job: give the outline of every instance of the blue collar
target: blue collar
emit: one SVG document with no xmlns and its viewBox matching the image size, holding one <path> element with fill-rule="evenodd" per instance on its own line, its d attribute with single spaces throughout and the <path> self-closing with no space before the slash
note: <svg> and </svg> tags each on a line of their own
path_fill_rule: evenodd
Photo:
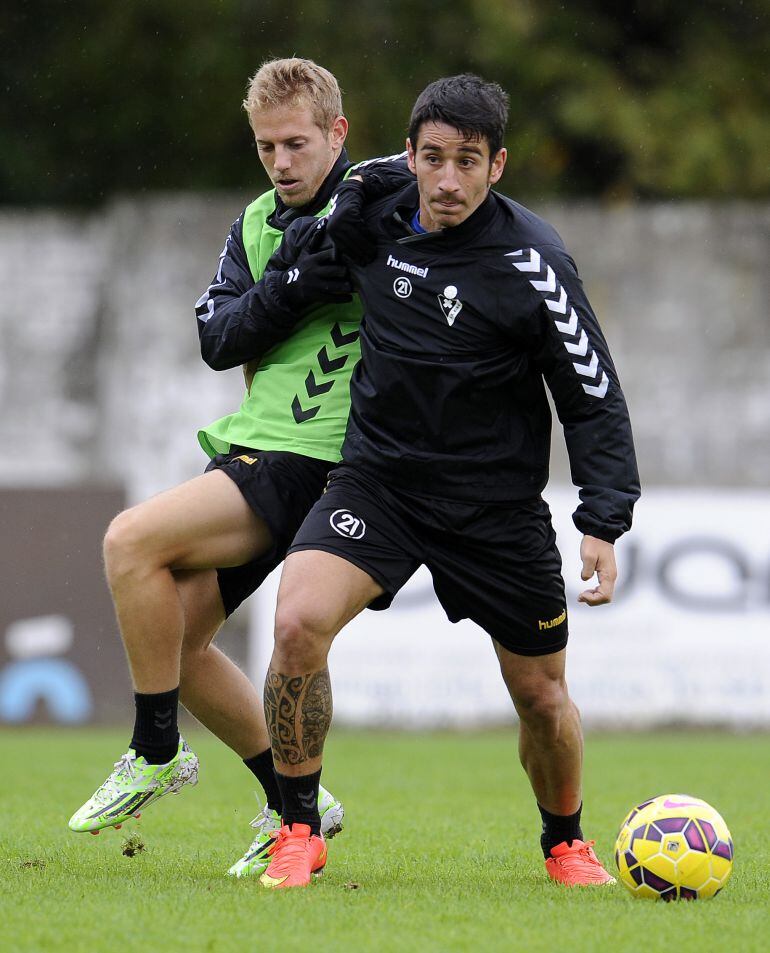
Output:
<svg viewBox="0 0 770 953">
<path fill-rule="evenodd" d="M 413 230 L 417 234 L 424 234 L 428 231 L 420 224 L 419 217 L 419 206 L 416 212 L 415 212 L 410 224 Z"/>
</svg>

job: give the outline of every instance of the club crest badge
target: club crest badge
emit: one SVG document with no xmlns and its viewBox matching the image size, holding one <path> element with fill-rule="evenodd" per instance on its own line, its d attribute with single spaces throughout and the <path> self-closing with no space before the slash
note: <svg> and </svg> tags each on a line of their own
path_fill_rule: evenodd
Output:
<svg viewBox="0 0 770 953">
<path fill-rule="evenodd" d="M 449 325 L 452 326 L 463 307 L 462 303 L 457 299 L 458 289 L 453 285 L 449 285 L 444 289 L 443 294 L 437 296 L 443 313 Z"/>
</svg>

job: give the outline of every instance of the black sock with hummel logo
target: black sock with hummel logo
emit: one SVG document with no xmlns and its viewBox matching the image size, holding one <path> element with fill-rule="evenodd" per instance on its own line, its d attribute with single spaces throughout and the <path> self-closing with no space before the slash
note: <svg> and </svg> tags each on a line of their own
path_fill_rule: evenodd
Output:
<svg viewBox="0 0 770 953">
<path fill-rule="evenodd" d="M 582 802 L 577 811 L 571 815 L 555 815 L 550 813 L 538 804 L 543 823 L 541 839 L 541 847 L 546 859 L 551 858 L 550 850 L 565 841 L 570 847 L 574 839 L 584 840 L 580 823 L 582 808 Z"/>
<path fill-rule="evenodd" d="M 318 809 L 318 800 L 321 770 L 312 774 L 295 777 L 285 776 L 276 771 L 275 774 L 281 795 L 282 803 L 282 819 L 284 825 L 291 825 L 295 823 L 309 824 L 312 834 L 320 834 L 320 815 Z"/>
<path fill-rule="evenodd" d="M 149 694 L 135 693 L 136 716 L 134 730 L 130 746 L 136 751 L 137 757 L 143 756 L 148 764 L 165 764 L 172 760 L 177 753 L 179 742 L 179 734 L 177 722 L 179 697 L 179 687 L 166 692 Z"/>
</svg>

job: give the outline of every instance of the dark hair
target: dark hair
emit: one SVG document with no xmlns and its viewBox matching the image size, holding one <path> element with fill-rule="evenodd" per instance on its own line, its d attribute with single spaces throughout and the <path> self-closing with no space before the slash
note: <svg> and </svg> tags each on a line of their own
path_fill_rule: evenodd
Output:
<svg viewBox="0 0 770 953">
<path fill-rule="evenodd" d="M 408 135 L 413 149 L 417 148 L 417 139 L 421 126 L 427 122 L 445 123 L 455 128 L 465 137 L 471 139 L 485 138 L 489 144 L 490 158 L 495 156 L 503 144 L 508 115 L 509 97 L 498 84 L 486 82 L 472 73 L 438 79 L 424 89 L 415 102 L 409 122 Z"/>
</svg>

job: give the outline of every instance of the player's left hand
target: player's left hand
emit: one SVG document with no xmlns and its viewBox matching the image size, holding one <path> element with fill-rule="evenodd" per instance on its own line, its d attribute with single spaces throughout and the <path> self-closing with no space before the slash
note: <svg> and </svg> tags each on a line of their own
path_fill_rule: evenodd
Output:
<svg viewBox="0 0 770 953">
<path fill-rule="evenodd" d="M 584 590 L 579 596 L 577 601 L 592 606 L 607 604 L 612 600 L 617 574 L 614 548 L 613 544 L 585 534 L 582 539 L 580 550 L 582 565 L 581 578 L 586 582 L 596 573 L 599 583 L 595 588 Z"/>
<path fill-rule="evenodd" d="M 341 183 L 331 201 L 330 211 L 325 219 L 327 233 L 340 253 L 349 260 L 362 266 L 370 263 L 375 259 L 377 252 L 376 238 L 366 225 L 364 209 L 367 204 L 394 193 L 414 180 L 406 167 L 401 163 L 378 162 L 374 168 L 366 168 L 351 175 Z"/>
<path fill-rule="evenodd" d="M 350 260 L 360 265 L 366 265 L 376 258 L 376 241 L 365 224 L 363 210 L 367 198 L 364 184 L 360 177 L 352 177 L 342 182 L 332 199 L 331 209 L 325 221 L 327 233 L 338 252 Z"/>
</svg>

